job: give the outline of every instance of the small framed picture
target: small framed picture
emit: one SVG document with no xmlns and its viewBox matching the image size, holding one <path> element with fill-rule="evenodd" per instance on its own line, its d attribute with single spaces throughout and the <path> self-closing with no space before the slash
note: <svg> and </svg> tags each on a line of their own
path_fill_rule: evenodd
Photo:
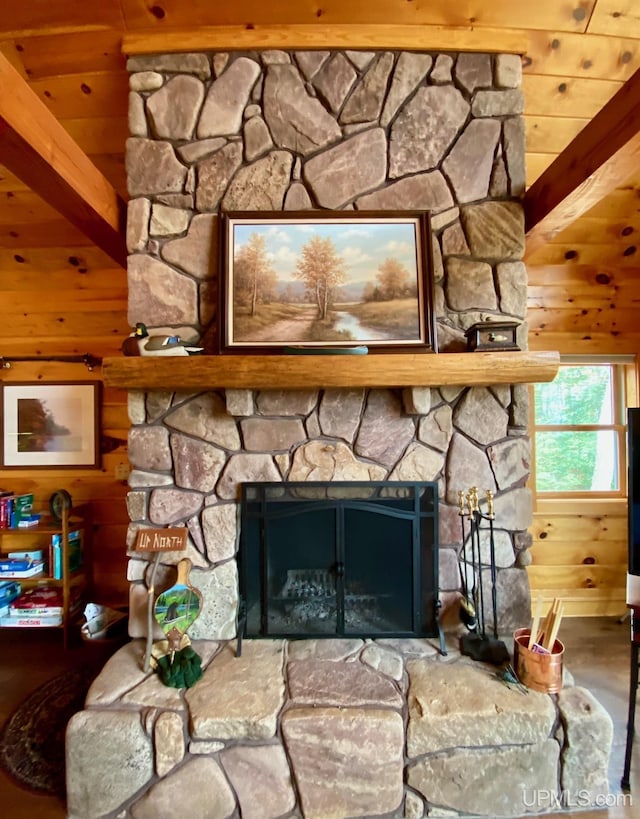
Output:
<svg viewBox="0 0 640 819">
<path fill-rule="evenodd" d="M 4 383 L 2 387 L 1 414 L 2 443 L 1 468 L 99 468 L 99 382 L 38 383 Z"/>
<path fill-rule="evenodd" d="M 232 212 L 221 215 L 223 257 L 220 320 L 220 352 L 269 353 L 282 352 L 284 348 L 339 348 L 361 346 L 382 351 L 411 349 L 435 352 L 431 234 L 428 212 L 307 211 L 303 212 Z"/>
</svg>

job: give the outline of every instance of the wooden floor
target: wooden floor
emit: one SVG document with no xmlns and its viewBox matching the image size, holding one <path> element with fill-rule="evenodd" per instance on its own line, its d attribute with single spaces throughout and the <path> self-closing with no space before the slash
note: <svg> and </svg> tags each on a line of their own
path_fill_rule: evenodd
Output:
<svg viewBox="0 0 640 819">
<path fill-rule="evenodd" d="M 15 629 L 3 630 L 3 648 L 0 657 L 0 725 L 4 723 L 18 704 L 33 690 L 49 679 L 66 670 L 76 667 L 91 667 L 97 673 L 108 657 L 111 647 L 102 645 L 88 645 L 77 638 L 65 653 L 62 646 L 62 632 L 57 630 Z M 5 819 L 64 819 L 66 815 L 65 803 L 58 798 L 36 795 L 14 784 L 0 769 L 0 815 Z"/>
<path fill-rule="evenodd" d="M 580 618 L 563 621 L 561 636 L 565 644 L 566 664 L 578 684 L 588 687 L 611 714 L 614 722 L 614 743 L 610 768 L 612 798 L 621 798 L 620 788 L 626 731 L 629 669 L 629 623 L 610 618 Z M 4 722 L 19 702 L 31 691 L 48 679 L 69 668 L 89 665 L 98 670 L 110 655 L 111 646 L 93 646 L 79 642 L 66 652 L 62 651 L 62 635 L 58 632 L 21 631 L 16 630 L 3 633 L 3 650 L 0 656 L 0 724 Z M 6 819 L 66 819 L 65 805 L 59 799 L 34 795 L 12 783 L 0 771 L 0 815 Z M 632 806 L 558 814 L 577 819 L 633 819 L 640 816 L 640 735 L 634 753 L 631 777 L 631 799 L 638 802 Z M 638 727 L 640 732 L 640 713 Z"/>
</svg>

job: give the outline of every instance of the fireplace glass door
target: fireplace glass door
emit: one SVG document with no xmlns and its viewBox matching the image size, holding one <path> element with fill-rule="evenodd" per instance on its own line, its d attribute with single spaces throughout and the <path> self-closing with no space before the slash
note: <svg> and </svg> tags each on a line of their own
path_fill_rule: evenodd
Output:
<svg viewBox="0 0 640 819">
<path fill-rule="evenodd" d="M 378 482 L 248 483 L 243 488 L 240 557 L 241 593 L 245 615 L 244 634 L 250 637 L 412 636 L 436 634 L 437 576 L 436 520 L 437 506 L 437 485 L 433 483 Z"/>
</svg>

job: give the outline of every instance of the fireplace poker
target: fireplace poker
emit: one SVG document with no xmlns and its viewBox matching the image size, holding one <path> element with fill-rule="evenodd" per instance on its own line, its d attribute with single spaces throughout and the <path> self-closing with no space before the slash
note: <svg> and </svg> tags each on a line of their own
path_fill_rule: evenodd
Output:
<svg viewBox="0 0 640 819">
<path fill-rule="evenodd" d="M 490 545 L 490 563 L 492 590 L 493 635 L 496 640 L 498 638 L 497 621 L 497 589 L 496 585 L 497 575 L 495 556 L 495 546 L 493 520 L 495 516 L 492 490 L 486 489 L 487 507 L 487 512 L 486 517 L 489 521 Z"/>
<path fill-rule="evenodd" d="M 459 516 L 460 516 L 462 532 L 462 553 L 463 567 L 461 572 L 462 590 L 462 597 L 460 609 L 460 618 L 464 625 L 471 631 L 477 629 L 477 621 L 476 610 L 468 590 L 467 577 L 468 565 L 467 561 L 466 546 L 465 515 L 463 490 L 458 490 L 458 496 Z"/>
<path fill-rule="evenodd" d="M 474 584 L 474 599 L 478 607 L 478 592 L 480 600 L 479 604 L 478 617 L 481 629 L 481 633 L 468 634 L 463 636 L 460 641 L 461 653 L 477 660 L 497 665 L 502 665 L 510 660 L 510 655 L 505 643 L 495 638 L 491 638 L 486 635 L 486 625 L 484 609 L 484 597 L 481 562 L 480 545 L 480 522 L 484 517 L 480 511 L 476 486 L 472 488 L 467 496 L 471 526 L 471 536 L 472 562 L 475 579 L 476 565 L 476 546 L 477 548 L 478 570 L 480 574 L 478 584 Z"/>
<path fill-rule="evenodd" d="M 476 606 L 483 639 L 486 637 L 484 601 L 484 593 L 482 577 L 482 567 L 480 547 L 480 513 L 478 501 L 477 487 L 471 487 L 470 510 L 471 541 L 472 555 L 472 559 L 474 574 L 474 588 L 476 595 Z M 477 556 L 477 577 L 476 574 L 476 554 Z"/>
</svg>

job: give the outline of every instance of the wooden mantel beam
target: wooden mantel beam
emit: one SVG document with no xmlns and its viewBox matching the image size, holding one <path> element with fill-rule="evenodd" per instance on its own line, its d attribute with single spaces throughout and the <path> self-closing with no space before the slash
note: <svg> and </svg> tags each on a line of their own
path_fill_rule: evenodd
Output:
<svg viewBox="0 0 640 819">
<path fill-rule="evenodd" d="M 529 259 L 537 250 L 637 171 L 640 161 L 640 68 L 584 128 L 527 191 L 524 198 L 526 242 L 525 260 Z"/>
<path fill-rule="evenodd" d="M 299 49 L 334 48 L 424 50 L 479 51 L 524 54 L 528 47 L 528 39 L 524 33 L 516 30 L 475 27 L 381 23 L 375 24 L 360 23 L 323 24 L 258 24 L 193 26 L 185 29 L 148 28 L 125 32 L 122 42 L 122 50 L 127 56 L 204 50 Z"/>
<path fill-rule="evenodd" d="M 479 386 L 552 381 L 557 374 L 560 355 L 556 352 L 493 351 L 436 354 L 426 353 L 373 353 L 365 356 L 281 355 L 199 355 L 182 358 L 162 357 L 136 357 L 104 358 L 102 372 L 105 385 L 116 388 L 137 389 L 280 389 L 355 388 L 366 387 L 377 388 L 456 385 L 463 386 Z"/>
<path fill-rule="evenodd" d="M 124 201 L 19 74 L 4 55 L 0 52 L 0 160 L 6 167 L 86 235 L 102 250 L 121 266 L 126 267 L 125 215 L 127 210 Z"/>
</svg>

